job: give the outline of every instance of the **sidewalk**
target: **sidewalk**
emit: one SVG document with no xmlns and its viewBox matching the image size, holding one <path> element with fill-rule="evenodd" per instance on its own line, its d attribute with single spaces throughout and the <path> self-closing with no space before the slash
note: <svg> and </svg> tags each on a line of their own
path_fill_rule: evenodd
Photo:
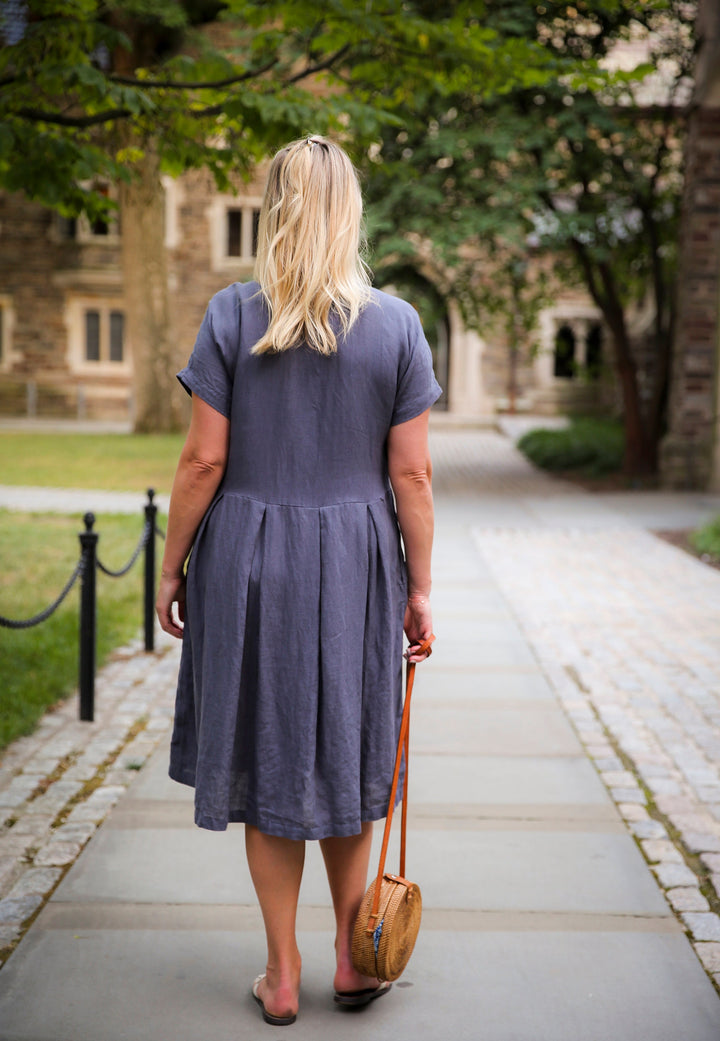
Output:
<svg viewBox="0 0 720 1041">
<path fill-rule="evenodd" d="M 424 921 L 410 967 L 389 998 L 357 1016 L 332 1005 L 332 915 L 317 846 L 310 843 L 298 922 L 304 962 L 301 1014 L 290 1032 L 297 1039 L 350 1038 L 515 1041 L 716 1041 L 720 1036 L 720 1000 L 711 980 L 720 971 L 720 760 L 720 645 L 715 621 L 720 604 L 720 575 L 649 534 L 648 528 L 686 527 L 720 511 L 720 498 L 655 493 L 594 497 L 531 470 L 505 438 L 487 431 L 436 432 L 433 437 L 438 512 L 435 566 L 435 655 L 418 671 L 412 734 L 410 873 L 423 887 Z M 192 792 L 166 779 L 167 741 L 178 647 L 164 642 L 157 658 L 135 652 L 112 663 L 98 682 L 98 723 L 74 723 L 75 704 L 47 718 L 39 734 L 14 746 L 0 764 L 0 805 L 15 822 L 1 837 L 2 855 L 14 864 L 0 904 L 0 936 L 42 905 L 41 889 L 60 883 L 0 973 L 0 1037 L 5 1041 L 153 1041 L 271 1037 L 248 991 L 265 958 L 262 925 L 245 864 L 241 827 L 217 836 L 192 826 Z M 30 837 L 20 872 L 14 852 Z"/>
</svg>

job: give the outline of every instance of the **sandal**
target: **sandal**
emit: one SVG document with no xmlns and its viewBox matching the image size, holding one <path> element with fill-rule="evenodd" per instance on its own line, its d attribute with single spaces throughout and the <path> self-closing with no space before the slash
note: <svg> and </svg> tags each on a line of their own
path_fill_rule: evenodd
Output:
<svg viewBox="0 0 720 1041">
<path fill-rule="evenodd" d="M 279 1026 L 292 1025 L 296 1020 L 298 1015 L 294 1014 L 289 1016 L 276 1016 L 268 1012 L 258 992 L 260 983 L 266 978 L 265 974 L 260 974 L 254 981 L 252 988 L 252 995 L 261 1008 L 264 1021 L 270 1025 Z"/>
<path fill-rule="evenodd" d="M 392 986 L 391 981 L 384 981 L 374 988 L 367 988 L 362 990 L 346 992 L 336 992 L 334 996 L 334 1001 L 338 1004 L 347 1007 L 353 1007 L 357 1008 L 366 1006 L 374 1000 L 388 993 Z"/>
</svg>

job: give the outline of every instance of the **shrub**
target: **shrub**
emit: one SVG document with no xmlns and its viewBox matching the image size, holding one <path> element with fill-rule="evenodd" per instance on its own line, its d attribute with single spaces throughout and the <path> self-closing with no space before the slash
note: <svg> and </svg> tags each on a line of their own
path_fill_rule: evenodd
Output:
<svg viewBox="0 0 720 1041">
<path fill-rule="evenodd" d="M 689 538 L 693 547 L 699 554 L 712 558 L 713 560 L 720 561 L 720 515 L 711 522 L 692 532 Z"/>
<path fill-rule="evenodd" d="M 518 448 L 536 465 L 552 472 L 574 471 L 586 476 L 599 476 L 617 471 L 621 468 L 624 448 L 624 435 L 621 423 L 615 420 L 585 417 L 571 419 L 569 427 L 562 429 L 536 429 L 525 434 L 518 443 Z"/>
</svg>

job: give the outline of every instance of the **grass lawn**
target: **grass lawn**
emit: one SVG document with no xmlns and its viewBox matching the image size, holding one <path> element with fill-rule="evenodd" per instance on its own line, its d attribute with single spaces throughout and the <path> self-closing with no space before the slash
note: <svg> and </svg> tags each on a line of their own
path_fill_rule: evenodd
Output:
<svg viewBox="0 0 720 1041">
<path fill-rule="evenodd" d="M 31 732 L 41 716 L 51 706 L 77 689 L 78 671 L 79 581 L 58 610 L 46 621 L 30 629 L 16 631 L 0 626 L 0 749 L 19 736 Z M 84 528 L 80 516 L 18 513 L 0 510 L 0 615 L 14 619 L 25 619 L 39 612 L 54 600 L 71 574 L 80 553 L 78 534 Z M 141 633 L 143 604 L 143 566 L 142 555 L 128 574 L 116 580 L 97 572 L 97 660 L 98 668 L 113 650 Z M 107 567 L 117 569 L 127 562 L 142 532 L 143 519 L 139 511 L 137 516 L 99 515 L 94 529 L 99 533 L 98 554 Z M 113 479 L 106 486 L 119 487 Z"/>
<path fill-rule="evenodd" d="M 169 492 L 184 437 L 179 435 L 92 434 L 0 431 L 0 484 L 138 491 L 152 487 L 158 492 Z"/>
</svg>

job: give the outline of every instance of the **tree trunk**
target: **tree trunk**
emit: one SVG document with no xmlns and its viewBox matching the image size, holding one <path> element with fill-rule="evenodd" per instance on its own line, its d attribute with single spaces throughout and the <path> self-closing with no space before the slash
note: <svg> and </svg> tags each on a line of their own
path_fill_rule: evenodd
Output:
<svg viewBox="0 0 720 1041">
<path fill-rule="evenodd" d="M 655 472 L 657 465 L 657 445 L 649 435 L 641 403 L 635 362 L 632 355 L 629 339 L 624 321 L 618 323 L 612 319 L 618 317 L 606 314 L 605 317 L 612 331 L 615 354 L 616 369 L 622 394 L 625 441 L 623 472 L 629 476 L 646 476 Z"/>
<path fill-rule="evenodd" d="M 599 263 L 598 272 L 602 286 L 602 293 L 597 292 L 597 284 L 594 278 L 589 281 L 593 296 L 600 307 L 613 336 L 616 367 L 622 393 L 625 436 L 625 448 L 622 472 L 629 476 L 646 476 L 656 472 L 658 444 L 651 436 L 643 411 L 637 373 L 637 367 L 632 351 L 623 308 L 612 271 L 606 263 Z"/>
<path fill-rule="evenodd" d="M 174 337 L 171 329 L 165 239 L 165 202 L 157 154 L 149 141 L 132 180 L 120 186 L 120 202 L 123 280 L 126 305 L 128 338 L 133 353 L 135 432 L 173 432 L 184 426 L 181 394 L 174 375 L 179 367 L 174 348 Z"/>
</svg>

